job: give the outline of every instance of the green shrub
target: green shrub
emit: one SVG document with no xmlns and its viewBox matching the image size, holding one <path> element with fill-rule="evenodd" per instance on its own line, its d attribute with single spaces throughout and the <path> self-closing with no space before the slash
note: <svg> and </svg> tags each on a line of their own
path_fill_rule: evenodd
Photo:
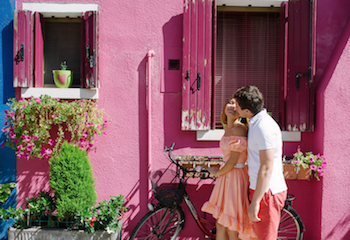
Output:
<svg viewBox="0 0 350 240">
<path fill-rule="evenodd" d="M 65 141 L 62 145 L 58 155 L 54 157 L 50 160 L 50 185 L 54 192 L 56 200 L 57 213 L 57 217 L 61 218 L 68 218 L 75 215 L 84 208 L 88 208 L 94 205 L 97 197 L 94 182 L 92 168 L 87 155 L 86 151 L 81 149 L 73 144 Z"/>
</svg>

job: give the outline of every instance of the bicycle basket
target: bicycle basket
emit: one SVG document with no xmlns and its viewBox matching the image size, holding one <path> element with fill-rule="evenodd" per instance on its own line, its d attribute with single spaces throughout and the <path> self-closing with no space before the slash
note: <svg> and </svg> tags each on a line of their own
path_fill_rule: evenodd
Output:
<svg viewBox="0 0 350 240">
<path fill-rule="evenodd" d="M 170 169 L 160 169 L 151 173 L 149 177 L 151 183 L 154 196 L 162 205 L 168 206 L 172 206 L 181 203 L 184 192 L 184 187 L 180 181 L 179 177 L 176 174 L 176 172 Z"/>
</svg>

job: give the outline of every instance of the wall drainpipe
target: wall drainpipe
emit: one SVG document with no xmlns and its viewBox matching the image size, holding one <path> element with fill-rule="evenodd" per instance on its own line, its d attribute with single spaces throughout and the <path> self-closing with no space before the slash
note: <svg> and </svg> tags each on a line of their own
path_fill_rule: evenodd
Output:
<svg viewBox="0 0 350 240">
<path fill-rule="evenodd" d="M 148 67 L 147 70 L 147 90 L 148 88 L 147 95 L 147 107 L 146 105 L 148 112 L 147 111 L 148 123 L 148 151 L 148 161 L 147 168 L 148 166 L 147 173 L 148 173 L 147 177 L 149 176 L 150 171 L 152 156 L 152 140 L 151 135 L 152 131 L 152 124 L 151 122 L 152 118 L 151 113 L 152 115 L 152 110 L 151 106 L 152 100 L 152 80 L 151 75 L 152 77 L 152 58 L 155 54 L 154 50 L 149 50 L 147 56 Z M 148 189 L 148 195 L 149 199 L 151 198 L 152 194 L 152 190 L 150 185 L 148 179 L 147 179 Z"/>
</svg>

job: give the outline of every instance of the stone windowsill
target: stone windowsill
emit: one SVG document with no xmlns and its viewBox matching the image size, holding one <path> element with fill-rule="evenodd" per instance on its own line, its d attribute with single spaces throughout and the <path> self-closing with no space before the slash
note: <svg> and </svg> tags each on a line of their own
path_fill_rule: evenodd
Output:
<svg viewBox="0 0 350 240">
<path fill-rule="evenodd" d="M 42 95 L 48 95 L 54 98 L 65 99 L 98 99 L 98 89 L 94 88 L 93 89 L 75 88 L 57 88 L 53 87 L 51 88 L 21 88 L 21 97 L 26 98 L 33 96 L 34 97 L 39 97 Z"/>
</svg>

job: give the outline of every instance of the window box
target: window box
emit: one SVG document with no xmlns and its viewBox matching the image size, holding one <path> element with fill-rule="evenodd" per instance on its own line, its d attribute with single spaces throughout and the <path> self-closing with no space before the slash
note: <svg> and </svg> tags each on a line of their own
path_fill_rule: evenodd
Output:
<svg viewBox="0 0 350 240">
<path fill-rule="evenodd" d="M 285 179 L 302 180 L 310 180 L 312 171 L 308 168 L 309 169 L 305 169 L 301 167 L 297 168 L 293 165 L 284 163 L 283 166 L 283 171 Z"/>
</svg>

